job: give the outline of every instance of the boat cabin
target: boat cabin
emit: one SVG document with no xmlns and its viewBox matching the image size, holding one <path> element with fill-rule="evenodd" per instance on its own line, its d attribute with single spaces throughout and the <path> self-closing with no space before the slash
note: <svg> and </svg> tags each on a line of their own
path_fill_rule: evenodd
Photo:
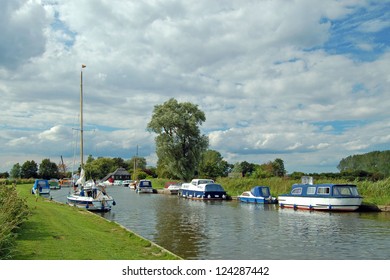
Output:
<svg viewBox="0 0 390 280">
<path fill-rule="evenodd" d="M 36 179 L 32 188 L 32 194 L 50 194 L 50 185 L 48 180 L 44 179 Z"/>
<path fill-rule="evenodd" d="M 290 193 L 290 195 L 295 196 L 310 196 L 341 197 L 354 197 L 359 196 L 356 185 L 346 184 L 319 184 L 315 185 L 305 184 L 294 184 Z"/>
</svg>

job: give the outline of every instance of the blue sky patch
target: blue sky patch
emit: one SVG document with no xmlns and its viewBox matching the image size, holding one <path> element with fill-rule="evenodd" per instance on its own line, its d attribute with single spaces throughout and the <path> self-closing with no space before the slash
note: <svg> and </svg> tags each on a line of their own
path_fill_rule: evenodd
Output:
<svg viewBox="0 0 390 280">
<path fill-rule="evenodd" d="M 331 21 L 330 37 L 324 46 L 325 51 L 331 54 L 345 54 L 357 61 L 373 61 L 383 54 L 388 48 L 390 40 L 390 3 L 385 3 L 381 2 L 380 5 L 373 3 L 367 8 L 358 9 L 346 17 L 339 20 Z"/>
</svg>

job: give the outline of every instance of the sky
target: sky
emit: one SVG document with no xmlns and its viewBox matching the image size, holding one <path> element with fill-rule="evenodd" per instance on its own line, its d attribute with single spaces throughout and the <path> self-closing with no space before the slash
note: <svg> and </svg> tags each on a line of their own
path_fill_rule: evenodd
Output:
<svg viewBox="0 0 390 280">
<path fill-rule="evenodd" d="M 174 98 L 180 102 L 191 102 L 205 113 L 206 121 L 200 126 L 201 132 L 209 137 L 209 148 L 218 151 L 226 161 L 233 164 L 244 161 L 261 164 L 281 158 L 288 173 L 298 171 L 307 173 L 336 172 L 340 160 L 351 155 L 390 149 L 390 0 L 344 0 L 223 0 L 219 1 L 193 0 L 0 0 L 0 96 L 2 107 L 0 115 L 0 172 L 10 171 L 14 164 L 32 160 L 38 163 L 47 158 L 56 163 L 63 158 L 68 167 L 79 164 L 79 132 L 80 74 L 83 73 L 84 109 L 84 154 L 96 157 L 120 157 L 126 160 L 136 155 L 146 158 L 148 165 L 155 166 L 157 159 L 155 151 L 155 134 L 146 130 L 155 106 Z"/>
</svg>

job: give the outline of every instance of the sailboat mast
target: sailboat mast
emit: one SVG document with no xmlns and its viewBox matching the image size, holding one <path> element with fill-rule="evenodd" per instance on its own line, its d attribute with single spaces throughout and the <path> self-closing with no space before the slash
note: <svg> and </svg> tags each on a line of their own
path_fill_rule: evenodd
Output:
<svg viewBox="0 0 390 280">
<path fill-rule="evenodd" d="M 80 83 L 80 161 L 81 169 L 83 169 L 83 129 L 83 71 L 82 69 L 86 67 L 83 63 L 81 70 Z"/>
</svg>

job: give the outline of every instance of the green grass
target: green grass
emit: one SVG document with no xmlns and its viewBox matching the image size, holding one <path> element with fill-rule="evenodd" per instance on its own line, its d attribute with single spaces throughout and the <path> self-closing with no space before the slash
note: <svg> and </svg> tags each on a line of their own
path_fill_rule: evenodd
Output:
<svg viewBox="0 0 390 280">
<path fill-rule="evenodd" d="M 30 195 L 31 185 L 19 185 L 17 189 L 21 197 L 25 197 L 31 212 L 31 215 L 27 221 L 23 223 L 18 232 L 18 236 L 16 242 L 16 251 L 12 259 L 25 260 L 156 260 L 181 259 L 173 254 L 113 222 L 108 221 L 86 210 L 70 207 L 68 205 L 57 203 L 41 197 L 36 200 L 35 196 Z"/>
</svg>

